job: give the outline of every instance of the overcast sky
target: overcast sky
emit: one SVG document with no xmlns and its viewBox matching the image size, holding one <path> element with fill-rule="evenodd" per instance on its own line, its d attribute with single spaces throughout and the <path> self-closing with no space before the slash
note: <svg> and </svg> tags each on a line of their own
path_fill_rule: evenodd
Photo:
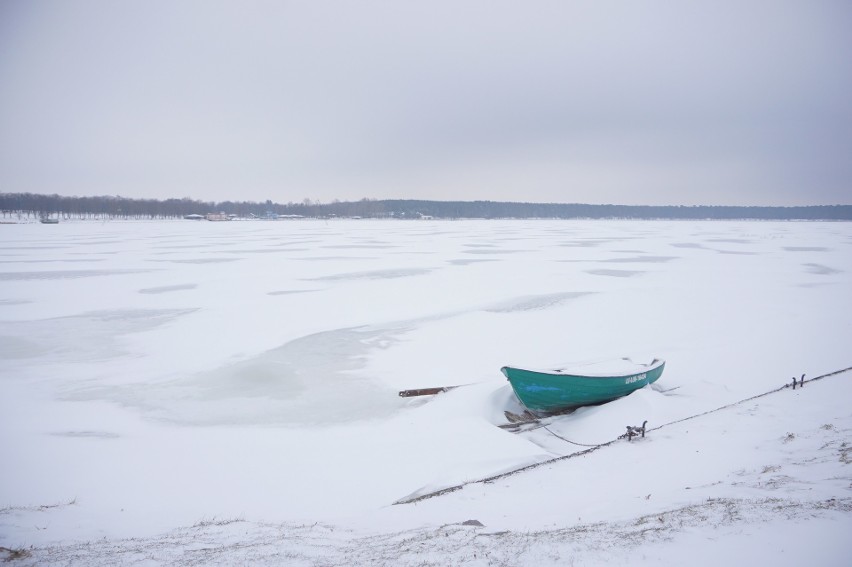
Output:
<svg viewBox="0 0 852 567">
<path fill-rule="evenodd" d="M 642 204 L 790 205 L 852 203 L 852 1 L 666 1 L 343 1 L 1 0 L 0 5 L 0 191 L 159 198 L 184 197 L 207 200 L 321 201 L 393 198 Z"/>
</svg>

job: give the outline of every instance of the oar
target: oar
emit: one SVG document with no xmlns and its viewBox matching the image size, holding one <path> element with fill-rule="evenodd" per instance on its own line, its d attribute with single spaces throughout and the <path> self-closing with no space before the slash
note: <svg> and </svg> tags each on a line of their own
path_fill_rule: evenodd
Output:
<svg viewBox="0 0 852 567">
<path fill-rule="evenodd" d="M 429 395 L 433 395 L 448 391 L 456 388 L 476 384 L 478 383 L 470 383 L 468 384 L 440 387 L 424 388 L 399 391 L 399 397 L 411 397 Z"/>
<path fill-rule="evenodd" d="M 399 397 L 411 397 L 429 395 L 433 395 L 444 392 L 458 387 L 460 386 L 449 386 L 447 387 L 439 387 L 404 390 L 399 392 Z"/>
</svg>

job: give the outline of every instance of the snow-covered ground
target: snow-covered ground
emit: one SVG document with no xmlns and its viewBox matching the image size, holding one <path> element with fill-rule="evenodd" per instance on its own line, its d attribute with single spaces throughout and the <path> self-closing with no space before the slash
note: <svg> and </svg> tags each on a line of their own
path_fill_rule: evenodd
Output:
<svg viewBox="0 0 852 567">
<path fill-rule="evenodd" d="M 0 226 L 0 547 L 0 556 L 21 565 L 78 564 L 470 565 L 679 564 L 849 565 L 852 555 L 852 370 L 742 403 L 734 403 L 780 387 L 804 373 L 807 379 L 852 366 L 852 224 L 807 222 L 429 221 L 308 220 L 280 222 L 75 222 Z M 660 381 L 621 400 L 544 421 L 548 427 L 514 433 L 497 427 L 519 406 L 499 369 L 506 364 L 544 367 L 625 357 L 647 361 L 656 356 L 668 360 Z M 552 460 L 614 439 L 648 419 L 646 438 L 618 441 L 576 457 Z M 434 397 L 400 398 L 399 389 L 465 385 Z M 464 487 L 431 498 L 400 503 L 453 485 Z M 553 460 L 510 476 L 501 473 Z"/>
</svg>

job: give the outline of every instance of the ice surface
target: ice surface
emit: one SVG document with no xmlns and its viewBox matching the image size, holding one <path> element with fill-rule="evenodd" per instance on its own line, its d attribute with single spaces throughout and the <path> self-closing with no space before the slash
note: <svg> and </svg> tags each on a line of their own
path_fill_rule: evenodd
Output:
<svg viewBox="0 0 852 567">
<path fill-rule="evenodd" d="M 852 527 L 852 409 L 852 372 L 682 421 L 789 383 L 793 376 L 813 376 L 852 366 L 852 225 L 846 223 L 556 221 L 302 221 L 278 222 L 138 222 L 2 225 L 0 235 L 0 547 L 33 550 L 21 564 L 112 564 L 142 560 L 179 564 L 197 556 L 203 563 L 314 564 L 658 564 L 763 561 L 792 566 L 811 556 L 821 565 L 846 565 L 852 552 L 847 535 Z M 523 412 L 499 369 L 508 363 L 541 368 L 623 358 L 643 361 L 664 357 L 668 364 L 660 381 L 621 400 L 546 420 L 546 426 L 516 434 L 495 426 L 505 422 L 504 411 Z M 618 442 L 581 457 L 562 460 L 488 483 L 480 480 L 578 451 L 613 439 L 645 419 L 654 428 L 644 440 Z M 403 497 L 461 485 L 465 488 L 411 505 L 391 505 Z M 399 389 L 460 386 L 433 397 L 399 398 Z M 460 525 L 475 518 L 486 527 Z"/>
</svg>

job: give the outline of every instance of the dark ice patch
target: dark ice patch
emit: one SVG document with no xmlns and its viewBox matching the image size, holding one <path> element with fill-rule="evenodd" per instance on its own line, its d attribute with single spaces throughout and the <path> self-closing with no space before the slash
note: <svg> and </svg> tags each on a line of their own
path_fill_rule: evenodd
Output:
<svg viewBox="0 0 852 567">
<path fill-rule="evenodd" d="M 83 431 L 75 431 L 51 432 L 50 435 L 59 437 L 80 438 L 88 438 L 111 439 L 119 438 L 120 436 L 114 433 L 102 431 L 93 431 L 85 430 Z"/>
<path fill-rule="evenodd" d="M 0 299 L 0 306 L 5 306 L 20 305 L 32 303 L 34 302 L 32 300 L 14 299 Z"/>
<path fill-rule="evenodd" d="M 177 291 L 188 290 L 197 288 L 197 284 L 180 284 L 178 285 L 164 286 L 140 289 L 138 293 L 147 294 L 158 294 L 172 292 Z"/>
<path fill-rule="evenodd" d="M 461 265 L 461 266 L 474 264 L 481 263 L 494 262 L 499 260 L 491 258 L 485 259 L 476 259 L 458 259 L 448 260 L 448 263 L 455 265 Z"/>
<path fill-rule="evenodd" d="M 629 277 L 645 273 L 646 272 L 640 271 L 623 270 L 611 269 L 593 269 L 586 272 L 593 275 L 609 276 L 616 277 Z"/>
<path fill-rule="evenodd" d="M 667 256 L 660 256 L 645 255 L 641 256 L 607 259 L 602 262 L 615 263 L 662 263 L 677 259 L 679 257 Z"/>
<path fill-rule="evenodd" d="M 268 292 L 267 295 L 273 296 L 288 295 L 306 293 L 315 292 L 320 290 L 312 289 L 308 289 L 304 290 L 281 290 Z"/>
<path fill-rule="evenodd" d="M 810 273 L 821 275 L 832 275 L 842 273 L 842 271 L 823 265 L 815 263 L 807 263 L 802 265 L 807 268 Z"/>
<path fill-rule="evenodd" d="M 184 259 L 155 260 L 159 262 L 165 262 L 189 264 L 210 264 L 234 262 L 240 259 L 238 258 L 188 258 Z"/>
<path fill-rule="evenodd" d="M 70 270 L 48 271 L 12 272 L 0 273 L 0 281 L 13 281 L 46 280 L 77 279 L 82 278 L 121 275 L 144 273 L 154 271 L 143 269 L 127 269 L 123 270 Z"/>
<path fill-rule="evenodd" d="M 552 308 L 579 297 L 590 294 L 587 292 L 561 292 L 563 293 L 546 294 L 520 297 L 511 299 L 488 308 L 484 310 L 493 313 L 506 313 L 541 310 Z"/>
<path fill-rule="evenodd" d="M 431 272 L 431 269 L 421 269 L 413 268 L 411 269 L 393 269 L 343 273 L 313 278 L 306 278 L 306 281 L 323 281 L 370 280 L 393 279 L 427 274 Z"/>
</svg>

